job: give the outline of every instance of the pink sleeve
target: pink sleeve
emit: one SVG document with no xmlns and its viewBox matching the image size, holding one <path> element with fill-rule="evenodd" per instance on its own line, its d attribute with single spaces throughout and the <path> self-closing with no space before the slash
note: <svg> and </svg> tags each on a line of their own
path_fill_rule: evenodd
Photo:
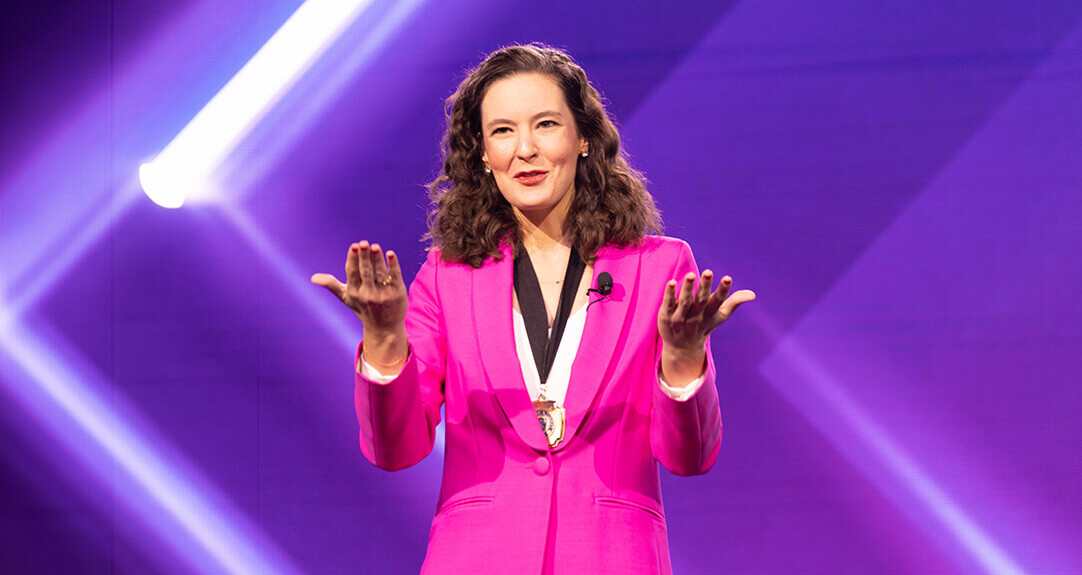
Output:
<svg viewBox="0 0 1082 575">
<path fill-rule="evenodd" d="M 366 458 L 378 467 L 389 470 L 398 470 L 414 465 L 430 453 L 434 443 L 436 427 L 440 421 L 440 408 L 444 400 L 443 387 L 445 369 L 446 345 L 442 314 L 436 286 L 438 255 L 433 249 L 409 288 L 409 307 L 405 321 L 409 345 L 409 356 L 400 374 L 390 381 L 382 382 L 368 378 L 355 370 L 355 405 L 360 427 L 360 448 Z M 355 365 L 359 365 L 363 341 L 358 348 Z"/>
<path fill-rule="evenodd" d="M 706 365 L 702 383 L 690 397 L 682 402 L 664 393 L 659 382 L 655 382 L 650 417 L 650 442 L 654 457 L 673 474 L 685 476 L 706 473 L 713 465 L 719 452 L 722 434 L 722 426 L 718 394 L 715 383 L 715 368 L 708 336 L 706 343 Z M 699 273 L 689 246 L 680 241 L 680 253 L 668 278 L 680 281 L 689 272 Z M 663 343 L 659 335 L 657 339 L 654 378 L 658 377 Z"/>
</svg>

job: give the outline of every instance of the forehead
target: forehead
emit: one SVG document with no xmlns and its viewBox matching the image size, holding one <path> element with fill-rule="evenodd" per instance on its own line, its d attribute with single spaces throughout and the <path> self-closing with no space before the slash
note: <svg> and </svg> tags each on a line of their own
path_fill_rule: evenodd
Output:
<svg viewBox="0 0 1082 575">
<path fill-rule="evenodd" d="M 527 118 L 540 111 L 552 110 L 570 114 L 563 92 L 553 79 L 547 75 L 536 73 L 527 73 L 509 76 L 493 82 L 488 89 L 481 103 L 481 114 L 483 123 L 489 119 L 498 117 L 510 119 Z"/>
</svg>

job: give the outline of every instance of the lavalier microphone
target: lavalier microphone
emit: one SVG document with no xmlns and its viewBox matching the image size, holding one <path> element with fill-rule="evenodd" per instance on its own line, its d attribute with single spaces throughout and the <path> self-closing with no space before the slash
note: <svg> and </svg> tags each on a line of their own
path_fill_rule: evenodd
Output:
<svg viewBox="0 0 1082 575">
<path fill-rule="evenodd" d="M 597 288 L 591 288 L 587 290 L 588 293 L 595 292 L 602 296 L 596 300 L 592 300 L 589 305 L 599 302 L 603 300 L 612 293 L 614 285 L 613 279 L 610 273 L 606 272 L 601 272 L 597 278 Z"/>
</svg>

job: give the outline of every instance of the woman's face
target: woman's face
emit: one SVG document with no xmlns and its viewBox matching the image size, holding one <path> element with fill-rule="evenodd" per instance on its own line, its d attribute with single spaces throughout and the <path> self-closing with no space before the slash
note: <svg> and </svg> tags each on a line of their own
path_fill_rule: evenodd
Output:
<svg viewBox="0 0 1082 575">
<path fill-rule="evenodd" d="M 502 195 L 518 211 L 527 216 L 536 215 L 542 218 L 563 202 L 565 209 L 572 199 L 578 156 L 588 144 L 579 134 L 571 111 L 559 86 L 547 74 L 527 73 L 505 77 L 491 84 L 481 103 L 481 120 L 484 152 L 482 158 L 491 168 L 493 176 Z"/>
</svg>

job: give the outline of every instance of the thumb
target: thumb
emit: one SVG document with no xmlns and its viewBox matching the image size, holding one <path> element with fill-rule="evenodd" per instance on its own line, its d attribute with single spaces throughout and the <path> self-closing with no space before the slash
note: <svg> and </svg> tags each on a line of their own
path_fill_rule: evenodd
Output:
<svg viewBox="0 0 1082 575">
<path fill-rule="evenodd" d="M 756 293 L 750 290 L 740 290 L 727 298 L 723 304 L 720 312 L 723 318 L 727 318 L 741 305 L 756 299 Z"/>
<path fill-rule="evenodd" d="M 330 274 L 322 273 L 316 273 L 311 276 L 310 281 L 314 284 L 322 286 L 335 295 L 338 299 L 342 299 L 345 292 L 345 285 L 334 276 Z"/>
</svg>

